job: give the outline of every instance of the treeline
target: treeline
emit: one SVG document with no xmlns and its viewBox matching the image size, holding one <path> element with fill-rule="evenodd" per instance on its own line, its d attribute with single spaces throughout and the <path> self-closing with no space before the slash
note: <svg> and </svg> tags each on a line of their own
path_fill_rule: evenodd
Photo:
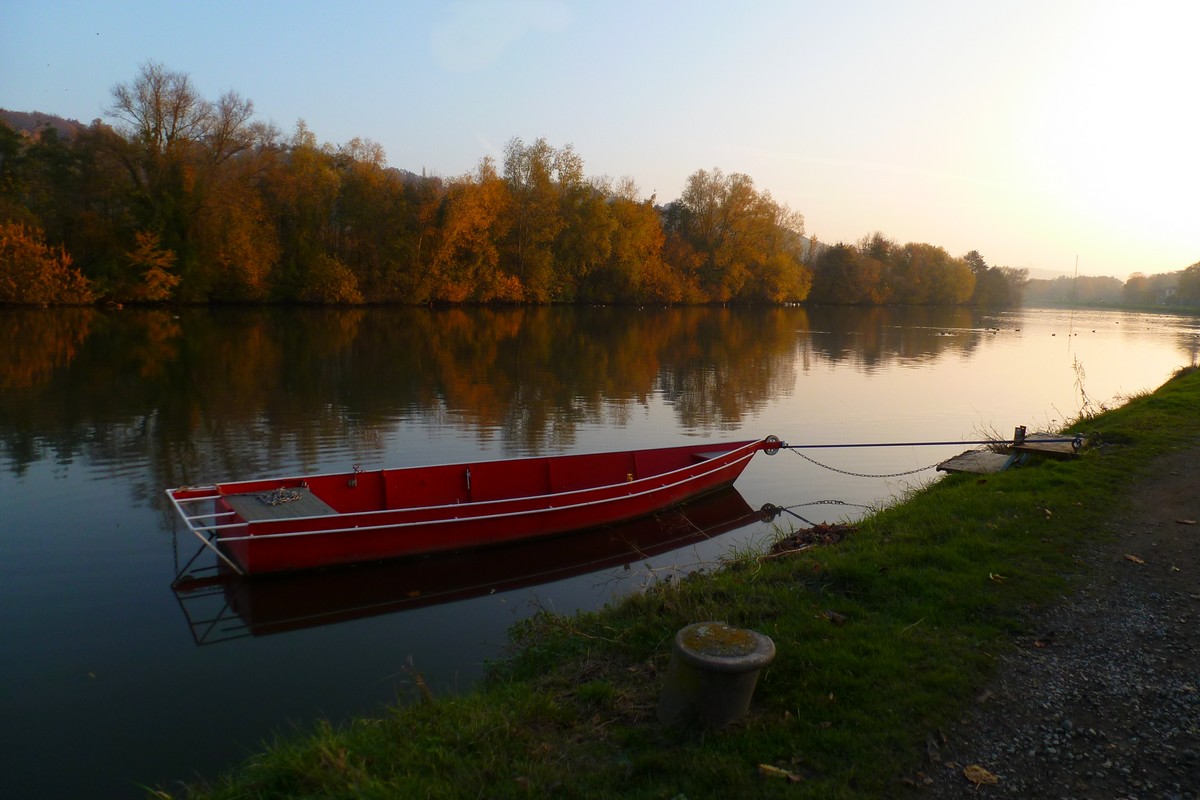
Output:
<svg viewBox="0 0 1200 800">
<path fill-rule="evenodd" d="M 471 173 L 448 179 L 391 169 L 379 144 L 359 138 L 338 146 L 320 143 L 301 120 L 289 137 L 254 118 L 252 103 L 231 90 L 213 102 L 201 97 L 187 76 L 148 62 L 131 83 L 114 86 L 108 116 L 115 121 L 67 129 L 46 125 L 29 137 L 0 122 L 0 303 L 166 302 L 435 303 L 624 303 L 793 302 L 1011 305 L 1019 300 L 1019 272 L 987 266 L 977 252 L 960 259 L 931 244 L 897 244 L 877 233 L 856 245 L 818 246 L 804 237 L 804 219 L 742 174 L 700 170 L 690 176 L 680 198 L 661 206 L 641 197 L 632 179 L 586 178 L 582 158 L 571 147 L 512 139 L 505 147 L 502 164 L 486 156 Z"/>
<path fill-rule="evenodd" d="M 97 121 L 67 139 L 50 126 L 29 139 L 0 124 L 0 220 L 6 237 L 41 260 L 20 259 L 15 282 L 45 264 L 47 247 L 60 257 L 53 271 L 77 274 L 95 296 L 112 301 L 257 302 L 630 302 L 791 301 L 805 298 L 811 277 L 803 262 L 803 219 L 739 174 L 699 171 L 690 178 L 683 197 L 662 209 L 639 197 L 633 181 L 585 177 L 583 159 L 571 148 L 514 139 L 505 148 L 502 165 L 484 157 L 472 173 L 452 178 L 418 176 L 387 167 L 381 146 L 359 138 L 337 147 L 320 143 L 301 121 L 289 138 L 253 118 L 253 103 L 230 91 L 213 103 L 199 96 L 188 76 L 148 63 L 132 83 L 115 86 L 109 112 L 115 127 Z M 48 302 L 83 299 L 80 293 L 54 298 L 42 291 L 0 295 L 0 302 Z"/>
<path fill-rule="evenodd" d="M 1031 279 L 1026 287 L 1025 300 L 1029 305 L 1120 305 L 1123 283 L 1119 278 L 1107 276 L 1060 276 L 1052 279 Z"/>
<path fill-rule="evenodd" d="M 1026 269 L 989 266 L 981 254 L 974 250 L 960 258 L 952 257 L 943 247 L 919 243 L 900 244 L 877 232 L 861 239 L 856 245 L 839 244 L 823 249 L 813 262 L 814 279 L 810 297 L 811 302 L 863 305 L 899 304 L 906 305 L 973 305 L 989 307 L 1006 307 L 1019 304 L 1028 274 Z"/>
<path fill-rule="evenodd" d="M 1190 308 L 1200 307 L 1200 261 L 1182 270 L 1151 275 L 1136 272 L 1123 282 L 1116 277 L 1066 276 L 1045 280 L 1030 280 L 1026 290 L 1026 301 L 1033 305 L 1073 305 L 1143 307 L 1152 306 Z"/>
</svg>

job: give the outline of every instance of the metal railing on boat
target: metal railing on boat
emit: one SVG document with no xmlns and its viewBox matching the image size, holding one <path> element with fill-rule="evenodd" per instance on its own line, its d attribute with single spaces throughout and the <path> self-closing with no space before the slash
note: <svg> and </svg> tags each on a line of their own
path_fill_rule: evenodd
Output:
<svg viewBox="0 0 1200 800">
<path fill-rule="evenodd" d="M 168 491 L 167 495 L 178 516 L 192 533 L 199 539 L 203 546 L 212 552 L 239 575 L 246 574 L 238 565 L 217 547 L 214 541 L 217 535 L 217 531 L 224 528 L 237 527 L 245 524 L 223 525 L 219 523 L 209 524 L 196 524 L 202 520 L 211 520 L 223 517 L 235 516 L 234 511 L 222 512 L 215 509 L 211 512 L 195 514 L 185 510 L 184 506 L 202 502 L 214 502 L 222 496 L 214 485 L 202 487 L 187 487 L 189 491 L 212 489 L 212 493 L 179 498 L 174 495 L 177 490 Z M 188 568 L 199 554 L 198 551 L 183 569 Z"/>
</svg>

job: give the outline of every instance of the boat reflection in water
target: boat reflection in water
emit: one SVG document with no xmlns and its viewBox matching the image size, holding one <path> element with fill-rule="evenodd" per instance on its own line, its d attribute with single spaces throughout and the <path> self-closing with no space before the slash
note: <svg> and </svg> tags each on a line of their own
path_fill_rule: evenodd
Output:
<svg viewBox="0 0 1200 800">
<path fill-rule="evenodd" d="M 261 636 L 455 601 L 503 591 L 535 586 L 616 566 L 627 565 L 772 518 L 771 506 L 755 512 L 736 489 L 731 487 L 649 517 L 579 533 L 465 552 L 249 578 L 237 575 L 220 565 L 205 576 L 193 572 L 178 576 L 172 586 L 198 646 L 251 636 Z"/>
</svg>

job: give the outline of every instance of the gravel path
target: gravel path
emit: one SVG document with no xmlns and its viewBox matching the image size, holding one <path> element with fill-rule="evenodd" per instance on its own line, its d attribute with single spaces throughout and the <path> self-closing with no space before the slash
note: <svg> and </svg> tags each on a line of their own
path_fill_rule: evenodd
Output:
<svg viewBox="0 0 1200 800">
<path fill-rule="evenodd" d="M 998 674 L 962 726 L 930 739 L 929 793 L 935 798 L 1169 798 L 1200 800 L 1200 524 L 1200 447 L 1163 458 L 1152 477 L 1133 487 L 1134 508 L 1109 522 L 1116 537 L 1101 537 L 1084 556 L 1094 567 L 1094 577 L 1076 593 L 1038 619 L 1035 635 L 1020 642 L 1017 651 L 1004 658 Z M 987 772 L 971 771 L 979 786 L 963 774 L 976 766 Z"/>
</svg>

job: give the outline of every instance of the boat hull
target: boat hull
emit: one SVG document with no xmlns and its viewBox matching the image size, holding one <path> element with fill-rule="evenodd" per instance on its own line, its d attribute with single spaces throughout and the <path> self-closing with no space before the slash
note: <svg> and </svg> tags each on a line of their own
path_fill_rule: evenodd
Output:
<svg viewBox="0 0 1200 800">
<path fill-rule="evenodd" d="M 246 574 L 287 571 L 489 546 L 583 530 L 637 519 L 732 485 L 756 453 L 778 444 L 770 439 L 624 452 L 508 460 L 222 484 L 213 487 L 175 489 L 168 493 L 189 526 L 218 545 L 222 554 Z M 237 498 L 274 490 L 289 490 L 320 498 L 318 512 L 307 506 L 300 517 L 276 511 L 258 520 Z M 209 499 L 213 502 L 211 513 L 196 515 L 185 512 L 185 503 Z"/>
</svg>

